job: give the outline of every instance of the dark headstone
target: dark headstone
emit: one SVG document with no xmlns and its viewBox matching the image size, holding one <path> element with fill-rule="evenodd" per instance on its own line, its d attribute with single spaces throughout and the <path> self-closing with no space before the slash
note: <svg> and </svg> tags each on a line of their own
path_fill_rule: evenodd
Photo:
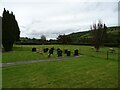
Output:
<svg viewBox="0 0 120 90">
<path fill-rule="evenodd" d="M 48 48 L 46 48 L 46 52 L 48 52 Z"/>
<path fill-rule="evenodd" d="M 36 48 L 32 48 L 32 52 L 36 52 Z"/>
<path fill-rule="evenodd" d="M 43 49 L 44 53 L 48 52 L 48 48 L 45 48 Z"/>
<path fill-rule="evenodd" d="M 58 57 L 62 57 L 62 50 L 59 50 L 57 51 Z"/>
<path fill-rule="evenodd" d="M 44 54 L 46 51 L 45 47 L 43 50 Z"/>
<path fill-rule="evenodd" d="M 51 50 L 54 50 L 54 47 L 52 47 Z"/>
<path fill-rule="evenodd" d="M 71 52 L 69 51 L 67 51 L 67 56 L 70 56 Z"/>
<path fill-rule="evenodd" d="M 77 48 L 74 52 L 74 56 L 78 56 L 78 51 Z"/>
<path fill-rule="evenodd" d="M 57 55 L 60 49 L 58 47 L 57 50 Z"/>
<path fill-rule="evenodd" d="M 51 48 L 49 51 L 48 58 L 49 58 L 52 53 L 53 55 L 54 49 L 55 48 Z"/>
<path fill-rule="evenodd" d="M 64 53 L 67 54 L 68 48 L 67 50 L 66 48 Z"/>
<path fill-rule="evenodd" d="M 50 54 L 53 54 L 54 49 L 52 47 L 49 51 Z"/>
</svg>

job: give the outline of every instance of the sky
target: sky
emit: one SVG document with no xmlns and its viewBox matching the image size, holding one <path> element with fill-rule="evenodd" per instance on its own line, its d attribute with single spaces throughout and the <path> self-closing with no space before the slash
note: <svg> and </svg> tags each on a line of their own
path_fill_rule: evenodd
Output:
<svg viewBox="0 0 120 90">
<path fill-rule="evenodd" d="M 45 35 L 47 39 L 55 39 L 61 34 L 68 34 L 78 32 L 85 31 L 90 29 L 90 25 L 94 24 L 92 23 L 97 23 L 98 20 L 100 20 L 108 26 L 110 27 L 113 26 L 118 26 L 118 1 L 120 0 L 89 0 L 89 2 L 86 0 L 0 0 L 0 16 L 2 16 L 3 10 L 5 8 L 11 12 L 12 10 L 15 15 L 17 21 L 21 32 L 20 35 L 21 37 L 38 38 L 38 39 L 42 36 L 40 35 Z"/>
</svg>

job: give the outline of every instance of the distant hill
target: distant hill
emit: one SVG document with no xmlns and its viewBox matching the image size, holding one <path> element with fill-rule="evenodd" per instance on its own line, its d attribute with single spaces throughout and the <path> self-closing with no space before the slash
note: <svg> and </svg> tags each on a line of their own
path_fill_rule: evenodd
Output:
<svg viewBox="0 0 120 90">
<path fill-rule="evenodd" d="M 80 32 L 68 34 L 67 36 L 70 36 L 72 40 L 73 43 L 76 44 L 91 44 L 90 40 L 91 42 L 91 34 L 90 36 L 91 32 L 90 30 L 86 31 Z M 118 44 L 118 40 L 120 37 L 119 38 L 119 33 L 118 33 L 120 30 L 120 26 L 116 26 L 112 27 L 108 27 L 107 32 L 107 41 L 105 43 L 106 45 L 111 44 L 113 45 Z"/>
</svg>

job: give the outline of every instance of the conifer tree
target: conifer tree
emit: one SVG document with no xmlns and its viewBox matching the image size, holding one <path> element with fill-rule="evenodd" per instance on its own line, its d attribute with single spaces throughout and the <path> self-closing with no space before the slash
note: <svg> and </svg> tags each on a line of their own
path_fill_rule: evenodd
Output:
<svg viewBox="0 0 120 90">
<path fill-rule="evenodd" d="M 5 51 L 11 51 L 13 46 L 14 42 L 19 40 L 20 36 L 20 32 L 18 24 L 15 18 L 15 14 L 14 16 L 12 11 L 10 14 L 8 10 L 6 11 L 5 7 L 3 12 L 2 19 L 2 43 Z"/>
</svg>

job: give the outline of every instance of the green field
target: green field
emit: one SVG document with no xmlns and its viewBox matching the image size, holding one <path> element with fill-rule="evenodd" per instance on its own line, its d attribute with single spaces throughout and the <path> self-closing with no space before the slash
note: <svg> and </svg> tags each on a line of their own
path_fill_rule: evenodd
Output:
<svg viewBox="0 0 120 90">
<path fill-rule="evenodd" d="M 54 53 L 51 57 L 52 58 L 57 58 L 57 53 L 56 49 L 58 48 L 63 49 L 61 50 L 67 49 L 71 51 L 71 57 L 73 56 L 75 48 L 76 49 L 78 49 L 80 54 L 83 55 L 88 56 L 88 59 L 91 59 L 91 57 L 102 58 L 102 59 L 106 59 L 107 55 L 107 50 L 109 50 L 109 47 L 102 48 L 101 47 L 100 52 L 96 53 L 94 49 L 93 51 L 91 48 L 91 46 L 87 46 L 73 45 L 15 45 L 13 49 L 13 51 L 9 52 L 3 52 L 2 55 L 2 61 L 3 63 L 8 62 L 15 62 L 19 61 L 34 60 L 48 59 L 48 53 L 43 53 L 42 51 L 42 54 L 35 52 L 30 51 L 32 50 L 32 47 L 34 47 L 41 50 L 44 48 L 49 48 L 53 47 L 55 48 L 55 52 Z M 112 60 L 117 60 L 118 58 L 118 54 L 115 54 L 118 53 L 118 49 L 117 48 L 113 48 L 115 49 L 115 53 L 110 53 L 109 54 L 109 59 Z M 66 57 L 65 53 L 64 55 L 63 53 L 63 57 Z"/>
<path fill-rule="evenodd" d="M 34 47 L 41 49 L 47 47 L 49 48 L 54 46 L 55 49 L 59 48 L 63 49 L 61 50 L 68 49 L 73 52 L 71 57 L 66 57 L 68 56 L 64 55 L 63 56 L 63 60 L 57 60 L 56 50 L 55 50 L 54 55 L 51 56 L 50 60 L 56 59 L 55 60 L 57 61 L 49 62 L 37 63 L 22 65 L 11 66 L 2 68 L 2 76 L 3 74 L 2 80 L 3 88 L 117 88 L 118 86 L 118 51 L 116 47 L 115 49 L 115 53 L 109 53 L 109 57 L 108 61 L 106 58 L 107 56 L 106 54 L 109 47 L 102 47 L 99 52 L 94 52 L 96 51 L 91 49 L 91 46 L 63 45 L 37 45 L 31 46 L 33 45 L 23 46 L 15 45 L 12 52 L 3 52 L 2 57 L 2 62 L 14 62 L 30 60 L 45 60 L 49 59 L 47 57 L 48 53 L 44 53 L 42 54 L 34 52 L 31 52 L 31 48 Z M 75 49 L 79 49 L 80 57 L 73 57 L 74 48 Z M 65 57 L 66 59 L 65 61 L 64 59 Z"/>
</svg>

